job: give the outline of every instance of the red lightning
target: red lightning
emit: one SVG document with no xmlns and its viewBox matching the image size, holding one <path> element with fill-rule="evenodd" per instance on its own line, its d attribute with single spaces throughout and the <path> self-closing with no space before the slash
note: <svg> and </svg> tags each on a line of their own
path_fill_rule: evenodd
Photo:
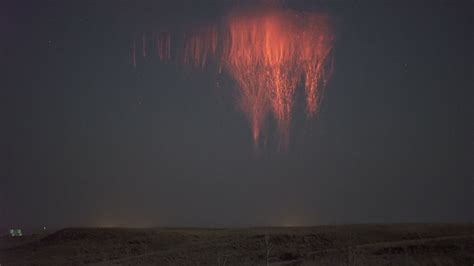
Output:
<svg viewBox="0 0 474 266">
<path fill-rule="evenodd" d="M 223 69 L 234 79 L 238 86 L 239 94 L 238 104 L 250 123 L 253 140 L 257 144 L 261 136 L 264 121 L 271 114 L 277 123 L 282 147 L 287 148 L 289 137 L 289 130 L 294 106 L 296 89 L 300 83 L 304 86 L 306 98 L 306 112 L 308 117 L 314 116 L 317 112 L 323 90 L 331 73 L 332 51 L 334 37 L 329 17 L 322 14 L 287 11 L 276 8 L 269 10 L 250 13 L 234 12 L 226 17 L 225 27 L 221 28 L 211 25 L 195 29 L 186 35 L 180 62 L 198 67 L 204 67 L 212 56 L 219 61 L 219 72 Z M 171 38 L 169 34 L 162 34 L 156 36 L 156 46 L 158 58 L 163 61 L 171 58 Z M 146 57 L 145 34 L 142 38 L 143 48 L 143 56 Z M 133 63 L 135 66 L 135 41 L 133 47 Z"/>
</svg>

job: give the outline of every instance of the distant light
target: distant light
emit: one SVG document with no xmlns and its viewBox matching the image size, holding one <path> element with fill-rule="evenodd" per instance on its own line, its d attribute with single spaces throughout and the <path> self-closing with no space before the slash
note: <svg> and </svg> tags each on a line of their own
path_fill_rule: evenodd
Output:
<svg viewBox="0 0 474 266">
<path fill-rule="evenodd" d="M 11 229 L 9 230 L 10 236 L 14 237 L 21 236 L 22 236 L 22 232 L 21 229 Z"/>
</svg>

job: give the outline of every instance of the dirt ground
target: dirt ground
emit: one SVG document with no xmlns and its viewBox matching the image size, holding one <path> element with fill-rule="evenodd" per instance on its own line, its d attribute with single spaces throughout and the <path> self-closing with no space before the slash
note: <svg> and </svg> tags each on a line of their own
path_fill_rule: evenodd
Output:
<svg viewBox="0 0 474 266">
<path fill-rule="evenodd" d="M 33 235 L 21 237 L 11 237 L 5 236 L 0 239 L 0 265 L 80 265 L 84 264 L 99 265 L 267 265 L 345 265 L 474 265 L 474 224 L 372 224 L 370 225 L 348 225 L 326 226 L 231 229 L 160 228 L 140 229 L 118 228 L 66 228 L 48 235 Z"/>
</svg>

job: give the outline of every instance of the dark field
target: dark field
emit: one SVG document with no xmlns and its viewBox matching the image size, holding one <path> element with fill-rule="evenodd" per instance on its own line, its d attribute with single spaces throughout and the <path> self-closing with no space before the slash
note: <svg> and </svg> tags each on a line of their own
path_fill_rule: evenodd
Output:
<svg viewBox="0 0 474 266">
<path fill-rule="evenodd" d="M 273 265 L 474 265 L 474 226 L 470 224 L 401 224 L 399 225 L 353 225 L 302 227 L 232 229 L 155 228 L 151 229 L 105 228 L 69 228 L 47 235 L 33 235 L 16 238 L 2 237 L 0 243 L 0 265 L 78 265 L 82 264 L 103 265 L 264 265 L 268 264 Z"/>
</svg>

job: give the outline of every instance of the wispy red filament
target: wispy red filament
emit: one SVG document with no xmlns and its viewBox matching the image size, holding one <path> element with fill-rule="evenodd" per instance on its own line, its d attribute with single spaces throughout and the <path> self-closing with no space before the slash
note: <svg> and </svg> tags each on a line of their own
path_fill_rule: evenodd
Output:
<svg viewBox="0 0 474 266">
<path fill-rule="evenodd" d="M 194 32 L 187 34 L 185 42 L 183 63 L 201 67 L 205 66 L 206 62 L 210 57 L 215 55 L 217 48 L 218 42 L 218 38 L 217 27 L 213 26 L 206 26 L 208 27 L 199 28 Z"/>
</svg>

